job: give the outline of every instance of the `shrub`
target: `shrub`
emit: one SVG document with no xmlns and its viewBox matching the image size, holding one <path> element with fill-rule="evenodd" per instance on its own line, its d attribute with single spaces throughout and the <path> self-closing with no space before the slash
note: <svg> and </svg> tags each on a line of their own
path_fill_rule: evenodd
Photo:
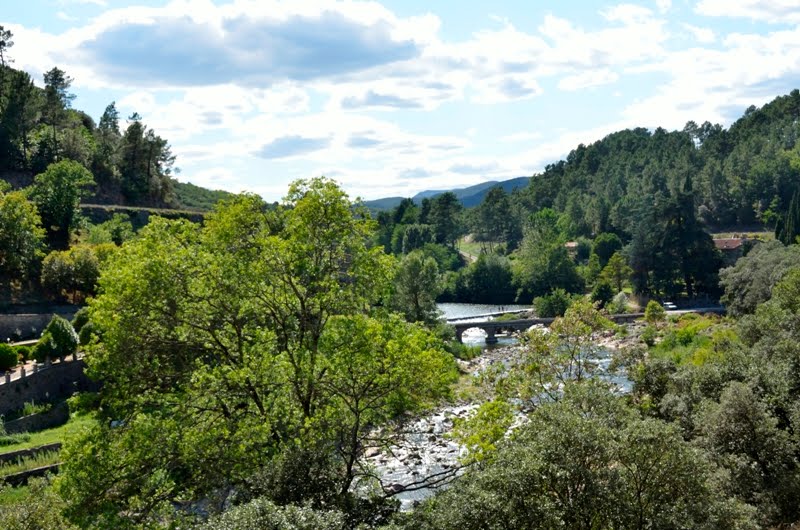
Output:
<svg viewBox="0 0 800 530">
<path fill-rule="evenodd" d="M 11 369 L 15 367 L 18 363 L 18 354 L 16 350 L 8 344 L 4 343 L 0 343 L 0 371 L 6 371 Z"/>
<path fill-rule="evenodd" d="M 572 299 L 568 293 L 563 289 L 557 288 L 548 295 L 542 297 L 538 297 L 534 299 L 533 303 L 535 310 L 537 316 L 543 318 L 563 316 L 566 311 L 572 303 Z"/>
<path fill-rule="evenodd" d="M 84 325 L 86 325 L 89 321 L 89 313 L 88 308 L 84 307 L 77 311 L 73 318 L 71 323 L 75 331 L 79 334 Z"/>
<path fill-rule="evenodd" d="M 58 358 L 67 356 L 74 353 L 77 349 L 79 341 L 78 336 L 70 323 L 65 319 L 55 314 L 46 328 L 41 338 L 34 348 L 33 354 L 37 361 L 43 361 L 47 358 Z"/>
<path fill-rule="evenodd" d="M 32 352 L 30 346 L 19 346 L 15 347 L 19 361 L 24 362 L 30 360 L 32 357 Z"/>
<path fill-rule="evenodd" d="M 614 294 L 612 286 L 607 281 L 601 281 L 596 285 L 591 294 L 591 298 L 593 302 L 598 302 L 601 308 L 605 307 L 612 301 Z"/>
<path fill-rule="evenodd" d="M 655 344 L 655 340 L 658 334 L 657 330 L 652 326 L 648 325 L 643 331 L 640 337 L 645 344 L 649 347 L 651 347 Z"/>
<path fill-rule="evenodd" d="M 93 322 L 89 321 L 86 325 L 84 325 L 81 329 L 79 333 L 79 344 L 82 346 L 88 345 L 91 341 L 93 337 L 98 336 L 97 329 Z"/>
<path fill-rule="evenodd" d="M 606 308 L 610 314 L 624 314 L 628 312 L 628 308 L 629 300 L 628 296 L 623 292 L 619 292 L 613 299 L 606 307 Z"/>
<path fill-rule="evenodd" d="M 654 325 L 664 321 L 666 316 L 666 312 L 662 305 L 654 300 L 648 301 L 645 311 L 645 319 L 649 324 Z"/>
</svg>

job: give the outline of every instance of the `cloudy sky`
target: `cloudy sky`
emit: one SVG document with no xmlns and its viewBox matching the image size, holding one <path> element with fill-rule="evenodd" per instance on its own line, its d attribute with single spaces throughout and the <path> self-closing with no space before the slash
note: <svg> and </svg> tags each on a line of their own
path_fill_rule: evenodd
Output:
<svg viewBox="0 0 800 530">
<path fill-rule="evenodd" d="M 800 0 L 653 0 L 630 3 L 549 0 L 328 2 L 312 0 L 178 0 L 171 2 L 152 0 L 3 0 L 0 23 L 15 34 L 11 56 L 41 84 L 43 72 L 57 65 L 73 77 L 74 106 L 98 118 L 107 104 L 114 100 L 123 117 L 139 111 L 146 124 L 171 142 L 181 170 L 180 179 L 216 189 L 255 191 L 270 200 L 280 199 L 292 179 L 323 175 L 337 178 L 351 194 L 367 198 L 413 194 L 424 189 L 455 187 L 534 174 L 581 142 L 590 143 L 617 129 L 634 126 L 680 128 L 689 120 L 729 124 L 752 104 L 761 105 L 800 86 Z"/>
</svg>

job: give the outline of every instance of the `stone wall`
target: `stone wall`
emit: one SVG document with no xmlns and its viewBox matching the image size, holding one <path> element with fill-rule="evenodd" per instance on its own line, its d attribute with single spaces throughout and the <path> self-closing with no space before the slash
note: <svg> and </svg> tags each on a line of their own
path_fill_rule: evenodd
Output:
<svg viewBox="0 0 800 530">
<path fill-rule="evenodd" d="M 76 391 L 89 391 L 98 389 L 98 385 L 84 375 L 85 362 L 81 359 L 55 363 L 35 373 L 28 374 L 25 378 L 17 379 L 7 383 L 0 384 L 0 415 L 5 415 L 13 411 L 20 410 L 26 402 L 40 403 L 57 401 L 70 396 Z"/>
<path fill-rule="evenodd" d="M 43 445 L 36 447 L 8 452 L 0 454 L 0 464 L 9 464 L 17 462 L 25 458 L 33 457 L 41 453 L 56 451 L 60 451 L 62 444 L 61 442 L 54 442 L 54 443 Z"/>
<path fill-rule="evenodd" d="M 57 404 L 45 412 L 25 416 L 5 423 L 4 428 L 7 433 L 12 434 L 26 432 L 36 432 L 65 424 L 69 419 L 69 408 L 65 400 Z"/>
<path fill-rule="evenodd" d="M 38 339 L 44 329 L 53 317 L 53 314 L 57 314 L 71 321 L 78 308 L 68 309 L 63 309 L 59 308 L 58 312 L 27 314 L 0 314 L 0 341 L 5 341 L 12 337 L 17 340 Z"/>
</svg>

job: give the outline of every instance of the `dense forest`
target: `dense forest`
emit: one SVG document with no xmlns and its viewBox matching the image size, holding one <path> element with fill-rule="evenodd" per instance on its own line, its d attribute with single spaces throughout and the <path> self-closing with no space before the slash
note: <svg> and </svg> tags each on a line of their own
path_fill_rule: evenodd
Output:
<svg viewBox="0 0 800 530">
<path fill-rule="evenodd" d="M 769 231 L 786 244 L 792 243 L 800 232 L 800 150 L 797 143 L 800 91 L 794 90 L 759 109 L 752 107 L 727 129 L 708 123 L 689 122 L 682 131 L 635 129 L 616 132 L 590 145 L 580 145 L 565 158 L 532 177 L 528 186 L 508 193 L 499 187 L 492 189 L 478 207 L 465 209 L 451 191 L 416 202 L 407 199 L 391 211 L 378 213 L 379 229 L 378 241 L 387 251 L 400 255 L 417 250 L 425 252 L 449 273 L 440 299 L 499 303 L 524 302 L 562 290 L 569 294 L 595 289 L 604 277 L 620 291 L 627 284 L 636 293 L 651 297 L 676 298 L 719 297 L 718 272 L 724 261 L 710 234 L 715 231 Z M 459 238 L 467 234 L 482 245 L 477 262 L 470 264 L 454 255 Z M 603 271 L 616 251 L 621 255 L 612 262 L 615 270 Z M 572 241 L 572 256 L 564 247 Z"/>
</svg>

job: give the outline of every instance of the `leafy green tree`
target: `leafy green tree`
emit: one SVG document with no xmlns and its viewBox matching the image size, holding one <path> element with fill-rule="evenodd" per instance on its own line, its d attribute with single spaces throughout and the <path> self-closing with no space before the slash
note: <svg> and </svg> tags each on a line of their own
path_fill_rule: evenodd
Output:
<svg viewBox="0 0 800 530">
<path fill-rule="evenodd" d="M 331 488 L 329 495 L 342 509 L 350 506 L 350 485 L 368 478 L 357 462 L 369 446 L 369 432 L 392 417 L 428 405 L 445 395 L 456 374 L 454 362 L 438 340 L 422 328 L 393 317 L 372 318 L 365 313 L 389 292 L 391 259 L 378 248 L 371 247 L 373 223 L 327 178 L 293 183 L 281 209 L 273 210 L 256 196 L 239 196 L 218 206 L 202 227 L 183 221 L 154 220 L 111 258 L 100 279 L 101 293 L 91 304 L 91 320 L 103 339 L 86 354 L 90 373 L 104 381 L 100 405 L 105 419 L 125 419 L 125 424 L 111 429 L 107 420 L 66 448 L 60 480 L 61 492 L 70 503 L 69 513 L 77 522 L 100 521 L 109 526 L 159 520 L 177 499 L 214 495 L 223 483 L 242 488 L 259 469 L 267 468 L 289 450 L 324 455 L 332 461 L 333 480 L 328 481 L 330 466 L 324 465 L 325 478 L 298 462 L 298 475 L 284 474 L 283 490 L 303 490 L 318 478 Z"/>
<path fill-rule="evenodd" d="M 86 188 L 94 184 L 94 180 L 90 172 L 78 163 L 70 160 L 66 160 L 48 166 L 47 170 L 43 173 L 36 175 L 31 193 L 31 198 L 37 207 L 54 248 L 67 248 L 71 230 L 75 228 L 80 214 L 79 207 L 81 199 L 86 193 Z"/>
<path fill-rule="evenodd" d="M 42 336 L 34 349 L 34 356 L 39 362 L 43 361 L 47 358 L 62 358 L 74 354 L 77 349 L 79 342 L 78 336 L 69 321 L 55 314 L 43 332 Z"/>
<path fill-rule="evenodd" d="M 608 282 L 599 282 L 592 291 L 591 296 L 592 301 L 599 304 L 600 308 L 606 307 L 612 300 L 614 296 L 614 290 Z"/>
<path fill-rule="evenodd" d="M 625 283 L 629 280 L 633 272 L 633 268 L 629 267 L 621 253 L 615 252 L 609 259 L 606 265 L 601 272 L 600 278 L 614 286 L 617 292 L 621 292 Z"/>
<path fill-rule="evenodd" d="M 488 191 L 483 201 L 477 208 L 473 223 L 473 232 L 477 237 L 478 241 L 484 241 L 489 243 L 489 252 L 493 252 L 495 243 L 507 243 L 512 237 L 514 218 L 510 200 L 503 187 L 497 186 Z"/>
<path fill-rule="evenodd" d="M 584 275 L 585 283 L 590 286 L 595 284 L 601 273 L 602 269 L 598 255 L 594 253 L 591 253 L 587 264 L 584 269 Z"/>
<path fill-rule="evenodd" d="M 79 245 L 65 251 L 54 251 L 47 255 L 42 263 L 41 284 L 48 296 L 53 299 L 61 299 L 65 294 L 70 296 L 72 303 L 79 303 L 85 300 L 87 296 L 95 294 L 97 281 L 100 273 L 100 262 L 93 248 L 87 245 Z"/>
<path fill-rule="evenodd" d="M 266 499 L 257 499 L 246 504 L 234 507 L 222 514 L 212 518 L 207 522 L 197 527 L 200 530 L 340 530 L 345 527 L 345 516 L 340 512 L 332 510 L 327 511 L 315 510 L 309 507 L 293 506 L 279 506 Z"/>
<path fill-rule="evenodd" d="M 707 402 L 700 412 L 696 424 L 700 433 L 701 443 L 712 451 L 719 463 L 731 473 L 734 485 L 740 497 L 757 506 L 765 522 L 795 521 L 800 514 L 796 501 L 800 492 L 800 473 L 795 456 L 796 446 L 788 432 L 779 428 L 777 419 L 771 415 L 764 404 L 745 383 L 733 382 L 723 391 L 718 403 Z"/>
<path fill-rule="evenodd" d="M 721 299 L 731 314 L 736 316 L 755 312 L 757 306 L 770 298 L 773 287 L 782 279 L 786 272 L 800 263 L 800 246 L 796 245 L 784 246 L 775 240 L 758 244 L 745 256 L 739 259 L 734 266 L 720 270 L 720 282 L 725 291 Z"/>
<path fill-rule="evenodd" d="M 603 351 L 592 339 L 592 334 L 611 325 L 588 300 L 578 299 L 571 304 L 562 317 L 556 318 L 548 330 L 535 328 L 522 335 L 522 350 L 519 360 L 512 367 L 506 384 L 512 385 L 511 391 L 523 399 L 535 402 L 545 399 L 556 400 L 560 399 L 564 386 L 583 383 L 591 380 L 598 369 L 597 360 Z"/>
<path fill-rule="evenodd" d="M 494 457 L 483 465 L 471 467 L 452 487 L 425 502 L 402 523 L 402 528 L 429 530 L 444 528 L 483 530 L 572 528 L 577 529 L 617 528 L 626 529 L 659 528 L 722 528 L 753 529 L 757 527 L 754 510 L 733 498 L 715 483 L 714 469 L 706 457 L 691 446 L 674 426 L 650 419 L 640 419 L 617 398 L 595 386 L 567 389 L 563 401 L 541 405 L 531 414 L 529 422 L 518 429 L 510 441 L 499 448 Z"/>
<path fill-rule="evenodd" d="M 127 200 L 138 204 L 145 202 L 157 205 L 167 205 L 172 199 L 172 182 L 170 177 L 175 160 L 167 141 L 145 126 L 140 115 L 136 112 L 128 118 L 128 125 L 121 139 L 119 168 L 122 181 L 122 191 Z"/>
<path fill-rule="evenodd" d="M 500 304 L 512 303 L 514 299 L 514 291 L 511 264 L 508 258 L 494 254 L 481 254 L 477 261 L 462 270 L 457 282 L 456 291 L 458 299 L 475 303 Z"/>
<path fill-rule="evenodd" d="M 430 324 L 436 321 L 438 311 L 435 300 L 442 290 L 442 285 L 439 277 L 438 266 L 433 258 L 427 257 L 420 251 L 415 251 L 404 256 L 400 263 L 394 281 L 394 291 L 392 299 L 392 306 L 399 312 L 403 314 L 409 322 L 421 322 Z"/>
<path fill-rule="evenodd" d="M 0 273 L 5 280 L 16 278 L 27 278 L 41 257 L 44 240 L 44 231 L 41 225 L 41 220 L 35 206 L 29 202 L 24 192 L 12 192 L 4 193 L 0 192 Z"/>
<path fill-rule="evenodd" d="M 564 289 L 558 288 L 546 295 L 541 297 L 536 297 L 533 301 L 533 305 L 537 316 L 541 318 L 546 318 L 559 317 L 563 316 L 573 301 L 572 297 Z"/>
<path fill-rule="evenodd" d="M 664 308 L 661 304 L 654 300 L 650 300 L 647 305 L 645 309 L 645 319 L 648 324 L 653 325 L 657 325 L 664 322 L 666 318 L 666 312 Z"/>
<path fill-rule="evenodd" d="M 598 256 L 601 266 L 605 267 L 608 262 L 615 253 L 619 252 L 622 248 L 622 242 L 617 234 L 611 233 L 602 233 L 596 237 L 593 243 L 592 252 Z"/>
</svg>

